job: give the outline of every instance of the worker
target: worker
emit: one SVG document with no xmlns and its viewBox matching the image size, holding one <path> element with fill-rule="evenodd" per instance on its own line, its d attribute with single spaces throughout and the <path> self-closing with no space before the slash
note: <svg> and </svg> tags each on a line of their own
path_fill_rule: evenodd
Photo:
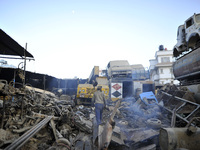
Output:
<svg viewBox="0 0 200 150">
<path fill-rule="evenodd" d="M 102 122 L 102 118 L 103 108 L 106 107 L 105 96 L 103 92 L 102 91 L 102 86 L 98 86 L 97 89 L 97 90 L 94 94 L 92 100 L 92 104 L 94 104 L 95 108 L 95 112 L 97 124 L 99 126 Z"/>
</svg>

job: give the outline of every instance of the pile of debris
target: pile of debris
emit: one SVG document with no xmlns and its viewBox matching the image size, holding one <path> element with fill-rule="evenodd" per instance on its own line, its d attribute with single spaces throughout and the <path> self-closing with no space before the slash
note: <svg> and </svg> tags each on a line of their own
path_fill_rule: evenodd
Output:
<svg viewBox="0 0 200 150">
<path fill-rule="evenodd" d="M 109 145 L 109 149 L 129 149 L 140 149 L 163 150 L 186 149 L 184 150 L 191 149 L 198 150 L 200 145 L 198 141 L 200 140 L 200 116 L 199 118 L 200 110 L 200 105 L 196 101 L 193 93 L 185 88 L 179 87 L 172 85 L 167 84 L 159 91 L 157 96 L 155 97 L 153 93 L 143 93 L 140 95 L 140 99 L 136 100 L 132 98 L 122 100 L 120 105 L 117 110 L 114 118 L 115 122 L 115 128 L 113 128 L 112 135 Z"/>
<path fill-rule="evenodd" d="M 167 92 L 166 89 L 159 92 L 157 98 L 150 92 L 151 97 L 145 93 L 147 95 L 141 95 L 140 99 L 128 98 L 122 99 L 115 102 L 109 101 L 108 106 L 103 113 L 103 125 L 97 127 L 94 111 L 94 107 L 79 105 L 75 105 L 72 97 L 65 95 L 57 96 L 53 93 L 28 86 L 23 86 L 16 88 L 12 84 L 8 84 L 6 80 L 1 80 L 0 83 L 0 136 L 0 149 L 23 149 L 21 150 L 29 149 L 33 150 L 37 149 L 41 150 L 46 149 L 78 150 L 85 149 L 89 150 L 98 149 L 126 149 L 139 149 L 137 150 L 146 149 L 156 150 L 163 149 L 160 145 L 161 142 L 168 146 L 171 139 L 166 139 L 170 133 L 178 132 L 178 134 L 187 132 L 189 135 L 193 135 L 199 132 L 199 130 L 190 126 L 186 127 L 183 123 L 194 124 L 194 121 L 189 121 L 194 113 L 198 117 L 198 113 L 195 112 L 199 109 L 199 104 L 184 99 L 187 95 L 181 97 L 177 97 L 181 93 L 171 87 Z M 173 91 L 179 94 L 178 95 L 170 97 L 169 93 Z M 170 128 L 173 127 L 182 127 L 183 125 L 187 128 L 182 129 Z M 176 143 L 173 144 L 178 148 L 182 147 Z M 178 109 L 178 111 L 173 111 L 174 107 Z M 189 112 L 189 108 L 193 108 L 193 110 Z M 200 118 L 195 118 L 197 120 Z"/>
<path fill-rule="evenodd" d="M 158 105 L 158 103 L 152 103 L 150 106 L 145 103 L 140 99 L 136 100 L 133 98 L 126 98 L 121 101 L 121 104 L 116 111 L 115 117 L 114 118 L 115 122 L 115 126 L 113 130 L 111 141 L 109 147 L 109 149 L 122 149 L 160 149 L 159 144 L 159 132 L 162 127 L 170 127 L 170 119 L 168 119 L 168 113 L 163 113 L 163 111 Z M 109 108 L 109 113 L 112 109 L 113 111 L 113 106 L 111 106 L 107 108 Z M 108 120 L 110 119 L 105 119 Z"/>
<path fill-rule="evenodd" d="M 161 88 L 158 92 L 157 98 L 159 99 L 159 106 L 169 114 L 170 115 L 168 115 L 171 120 L 171 126 L 167 128 L 161 128 L 159 138 L 159 143 L 161 147 L 161 149 L 165 150 L 165 149 L 169 150 L 180 149 L 188 150 L 190 149 L 194 150 L 198 150 L 200 145 L 199 143 L 200 137 L 200 104 L 197 103 L 198 99 L 195 99 L 194 93 L 187 89 L 187 87 L 179 86 L 168 84 L 165 85 L 165 86 Z"/>
<path fill-rule="evenodd" d="M 7 149 L 55 149 L 94 149 L 98 147 L 113 149 L 138 149 L 146 147 L 159 148 L 158 140 L 159 130 L 162 127 L 170 126 L 170 121 L 163 115 L 159 106 L 155 103 L 149 106 L 140 99 L 136 101 L 134 98 L 129 98 L 121 100 L 117 102 L 109 102 L 107 109 L 103 112 L 104 125 L 99 127 L 98 131 L 95 125 L 94 107 L 79 105 L 80 106 L 75 106 L 73 99 L 66 95 L 58 96 L 50 92 L 28 86 L 24 86 L 17 88 L 3 80 L 1 80 L 0 85 L 1 98 L 0 103 L 0 112 L 1 110 L 0 119 L 0 148 Z M 95 143 L 97 138 L 99 143 Z"/>
<path fill-rule="evenodd" d="M 50 92 L 39 89 L 33 88 L 29 86 L 25 86 L 21 88 L 15 88 L 11 85 L 6 82 L 1 80 L 0 85 L 0 91 L 2 96 L 0 102 L 0 123 L 1 127 L 0 132 L 0 148 L 7 149 L 33 149 L 31 150 L 40 149 L 81 149 L 80 146 L 88 147 L 87 148 L 92 147 L 91 143 L 92 123 L 92 119 L 88 114 L 93 110 L 90 108 L 83 108 L 80 106 L 75 107 L 73 100 L 63 100 Z M 84 113 L 85 110 L 89 113 Z"/>
</svg>

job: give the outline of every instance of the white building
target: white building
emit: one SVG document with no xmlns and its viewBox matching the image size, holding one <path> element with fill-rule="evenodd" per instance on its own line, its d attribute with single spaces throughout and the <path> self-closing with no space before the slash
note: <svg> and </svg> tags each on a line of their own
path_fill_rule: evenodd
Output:
<svg viewBox="0 0 200 150">
<path fill-rule="evenodd" d="M 150 69 L 149 67 L 150 73 L 150 79 L 155 82 L 155 86 L 162 86 L 167 83 L 171 83 L 174 84 L 174 78 L 172 66 L 173 64 L 173 51 L 171 50 L 161 49 L 158 51 L 156 51 L 155 55 L 155 59 L 148 60 L 150 61 Z"/>
</svg>

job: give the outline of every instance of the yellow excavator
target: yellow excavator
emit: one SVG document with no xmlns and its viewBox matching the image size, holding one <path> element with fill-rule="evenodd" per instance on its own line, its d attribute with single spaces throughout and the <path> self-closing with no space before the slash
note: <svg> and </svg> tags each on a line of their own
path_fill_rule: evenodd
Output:
<svg viewBox="0 0 200 150">
<path fill-rule="evenodd" d="M 109 89 L 107 77 L 99 76 L 99 66 L 94 66 L 94 67 L 89 78 L 87 83 L 83 84 L 79 84 L 77 90 L 77 92 L 75 102 L 78 105 L 84 104 L 85 105 L 89 105 L 93 104 L 91 103 L 94 92 L 97 90 L 97 86 L 102 86 L 102 91 L 105 95 L 105 98 L 108 99 L 109 97 Z"/>
<path fill-rule="evenodd" d="M 95 87 L 91 84 L 79 84 L 77 90 L 76 100 L 76 104 L 80 105 L 81 104 L 91 105 L 91 101 L 94 93 L 97 89 L 97 86 L 95 86 Z M 102 86 L 102 91 L 105 95 L 105 98 L 108 99 L 109 95 L 109 87 L 106 85 L 104 85 L 98 84 L 98 86 Z"/>
</svg>

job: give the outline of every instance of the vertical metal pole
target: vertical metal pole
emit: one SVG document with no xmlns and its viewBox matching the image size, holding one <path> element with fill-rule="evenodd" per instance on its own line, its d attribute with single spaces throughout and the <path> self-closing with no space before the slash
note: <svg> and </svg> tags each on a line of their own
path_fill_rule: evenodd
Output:
<svg viewBox="0 0 200 150">
<path fill-rule="evenodd" d="M 24 51 L 24 75 L 23 88 L 25 85 L 25 77 L 26 73 L 25 75 L 26 69 L 26 53 L 27 47 L 27 43 L 26 43 Z"/>
<path fill-rule="evenodd" d="M 13 87 L 15 87 L 15 83 L 16 75 L 16 70 L 14 70 L 14 76 L 13 83 Z M 12 103 L 14 100 L 14 96 L 12 96 Z"/>
<path fill-rule="evenodd" d="M 26 69 L 26 53 L 27 47 L 27 43 L 26 43 L 24 51 L 24 77 L 23 84 L 23 88 L 25 88 L 25 84 L 26 76 L 25 78 L 26 73 L 25 75 Z M 23 112 L 24 102 L 24 97 L 22 98 L 21 109 L 21 118 L 23 116 Z"/>
<path fill-rule="evenodd" d="M 13 87 L 15 87 L 15 83 L 16 75 L 16 70 L 14 70 L 14 78 L 13 83 Z"/>
</svg>

